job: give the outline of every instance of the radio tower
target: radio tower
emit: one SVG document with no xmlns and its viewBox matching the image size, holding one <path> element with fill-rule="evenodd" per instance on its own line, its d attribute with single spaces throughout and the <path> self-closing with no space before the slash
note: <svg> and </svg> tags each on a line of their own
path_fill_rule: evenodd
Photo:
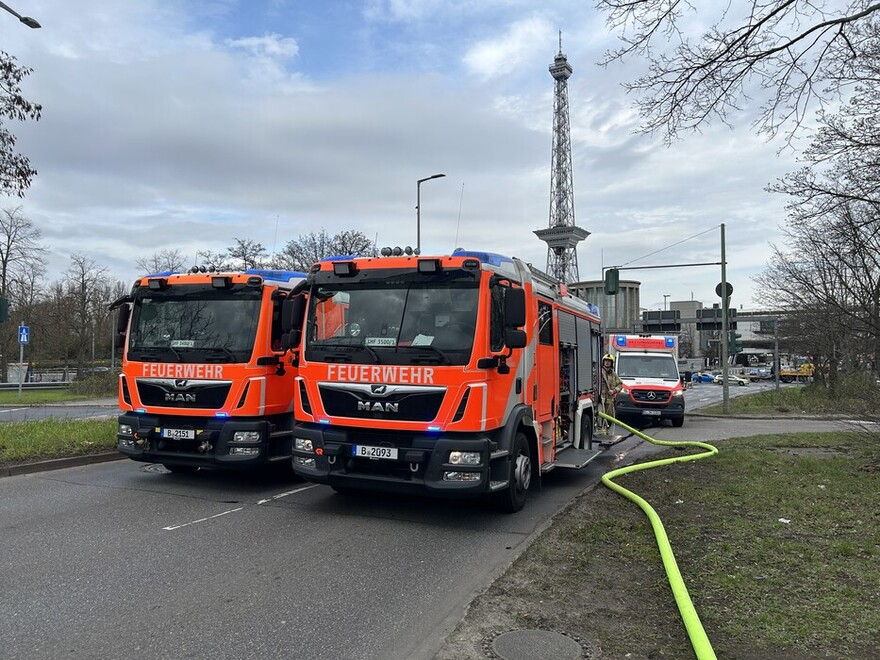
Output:
<svg viewBox="0 0 880 660">
<path fill-rule="evenodd" d="M 574 200 L 572 181 L 571 147 L 567 80 L 572 75 L 572 68 L 562 51 L 560 31 L 559 50 L 548 70 L 555 81 L 553 117 L 553 139 L 551 173 L 551 196 L 549 228 L 535 231 L 536 235 L 548 244 L 547 272 L 563 283 L 571 283 L 579 281 L 577 257 L 577 244 L 591 233 L 575 225 Z"/>
</svg>

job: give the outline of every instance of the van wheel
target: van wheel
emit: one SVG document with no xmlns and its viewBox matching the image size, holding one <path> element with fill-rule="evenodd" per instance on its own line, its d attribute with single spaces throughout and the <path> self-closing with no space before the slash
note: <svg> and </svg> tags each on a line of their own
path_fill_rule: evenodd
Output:
<svg viewBox="0 0 880 660">
<path fill-rule="evenodd" d="M 674 427 L 682 427 L 684 422 L 684 418 L 683 416 L 679 418 L 672 418 L 671 420 L 673 428 Z"/>
<path fill-rule="evenodd" d="M 508 488 L 499 495 L 498 505 L 504 511 L 513 513 L 522 509 L 526 501 L 532 478 L 532 461 L 526 436 L 522 431 L 518 431 L 513 440 L 511 452 L 510 471 Z"/>
</svg>

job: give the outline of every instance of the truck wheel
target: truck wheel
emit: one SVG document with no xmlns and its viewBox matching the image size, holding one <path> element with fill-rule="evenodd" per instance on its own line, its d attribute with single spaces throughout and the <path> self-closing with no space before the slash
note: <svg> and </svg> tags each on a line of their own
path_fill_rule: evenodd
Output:
<svg viewBox="0 0 880 660">
<path fill-rule="evenodd" d="M 678 418 L 672 418 L 671 420 L 673 428 L 674 427 L 682 427 L 684 422 L 684 418 L 683 416 Z"/>
<path fill-rule="evenodd" d="M 500 493 L 498 503 L 502 510 L 513 513 L 522 509 L 525 503 L 531 483 L 532 473 L 532 461 L 526 436 L 522 431 L 517 431 L 512 443 L 509 482 L 509 486 L 504 492 Z"/>
<path fill-rule="evenodd" d="M 197 466 L 186 465 L 172 464 L 162 464 L 168 470 L 173 473 L 180 474 L 192 474 L 198 471 L 199 467 Z"/>
<path fill-rule="evenodd" d="M 581 431 L 581 449 L 592 449 L 593 439 L 593 416 L 585 412 L 582 414 Z"/>
</svg>

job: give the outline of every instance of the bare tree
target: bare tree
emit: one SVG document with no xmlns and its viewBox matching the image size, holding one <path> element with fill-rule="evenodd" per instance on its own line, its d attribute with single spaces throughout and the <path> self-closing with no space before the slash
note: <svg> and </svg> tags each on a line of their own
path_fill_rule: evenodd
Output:
<svg viewBox="0 0 880 660">
<path fill-rule="evenodd" d="M 375 249 L 374 243 L 361 232 L 353 230 L 345 230 L 333 236 L 329 235 L 323 227 L 319 233 L 312 232 L 289 241 L 281 252 L 274 257 L 273 267 L 301 271 L 306 271 L 315 263 L 326 257 L 335 255 L 368 256 L 373 254 Z"/>
<path fill-rule="evenodd" d="M 0 193 L 23 197 L 33 178 L 37 173 L 27 157 L 15 151 L 16 139 L 4 124 L 6 119 L 20 121 L 31 119 L 38 122 L 42 109 L 41 105 L 27 100 L 22 96 L 19 85 L 24 77 L 32 73 L 32 69 L 18 66 L 14 57 L 0 50 Z"/>
<path fill-rule="evenodd" d="M 70 302 L 68 323 L 73 351 L 73 357 L 76 361 L 77 377 L 81 377 L 90 358 L 94 355 L 96 336 L 101 319 L 106 317 L 107 304 L 112 294 L 111 283 L 106 268 L 98 267 L 95 260 L 80 254 L 73 254 L 71 258 L 71 264 L 66 274 L 64 292 L 66 297 Z"/>
<path fill-rule="evenodd" d="M 145 257 L 138 258 L 135 263 L 137 268 L 143 273 L 148 274 L 167 272 L 178 272 L 184 270 L 184 259 L 180 249 L 169 250 L 165 249 Z"/>
<path fill-rule="evenodd" d="M 697 3 L 686 0 L 599 0 L 598 8 L 606 13 L 609 26 L 619 33 L 624 46 L 606 54 L 605 63 L 635 55 L 649 59 L 648 73 L 625 86 L 638 94 L 643 132 L 661 132 L 667 141 L 676 139 L 681 131 L 695 131 L 713 118 L 727 123 L 730 114 L 740 112 L 753 97 L 760 98 L 760 115 L 756 122 L 759 131 L 774 137 L 783 125 L 790 124 L 789 136 L 800 127 L 808 111 L 828 100 L 837 100 L 845 94 L 846 82 L 840 79 L 850 60 L 861 55 L 864 43 L 874 38 L 873 21 L 880 4 L 865 0 L 742 0 L 725 3 Z M 695 40 L 688 33 L 688 22 L 692 18 L 709 27 Z"/>
<path fill-rule="evenodd" d="M 256 268 L 262 268 L 267 262 L 268 255 L 263 245 L 249 239 L 234 238 L 235 244 L 234 246 L 227 248 L 226 256 L 229 261 L 238 266 L 239 269 L 244 270 Z"/>
<path fill-rule="evenodd" d="M 234 270 L 233 266 L 230 262 L 227 254 L 213 252 L 209 250 L 196 252 L 196 260 L 199 267 L 203 266 L 208 269 L 212 268 L 217 271 L 227 271 Z"/>
</svg>

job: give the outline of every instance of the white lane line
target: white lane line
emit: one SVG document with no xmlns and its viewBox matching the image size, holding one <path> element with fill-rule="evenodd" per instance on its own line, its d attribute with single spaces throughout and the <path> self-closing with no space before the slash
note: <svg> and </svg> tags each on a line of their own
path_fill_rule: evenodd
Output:
<svg viewBox="0 0 880 660">
<path fill-rule="evenodd" d="M 287 496 L 291 495 L 311 489 L 316 487 L 320 484 L 313 484 L 306 486 L 290 491 L 276 495 L 270 498 L 261 500 L 257 502 L 257 505 L 262 505 L 266 503 L 272 502 Z"/>
<path fill-rule="evenodd" d="M 233 513 L 243 510 L 246 507 L 242 506 L 234 509 L 229 510 L 207 517 L 177 525 L 162 527 L 166 531 L 171 531 L 192 525 L 205 522 Z M 259 500 L 256 505 L 261 505 L 275 501 L 285 497 L 317 487 L 320 484 L 312 484 L 290 491 L 279 494 L 267 499 Z"/>
<path fill-rule="evenodd" d="M 2 409 L 0 412 L 5 413 L 17 412 L 18 411 L 25 410 L 28 408 L 23 407 L 22 408 Z"/>
<path fill-rule="evenodd" d="M 232 513 L 243 510 L 245 507 L 238 507 L 238 508 L 225 511 L 215 515 L 200 519 L 178 525 L 175 525 L 164 527 L 163 530 L 171 531 L 174 530 L 191 525 L 204 522 Z"/>
</svg>

